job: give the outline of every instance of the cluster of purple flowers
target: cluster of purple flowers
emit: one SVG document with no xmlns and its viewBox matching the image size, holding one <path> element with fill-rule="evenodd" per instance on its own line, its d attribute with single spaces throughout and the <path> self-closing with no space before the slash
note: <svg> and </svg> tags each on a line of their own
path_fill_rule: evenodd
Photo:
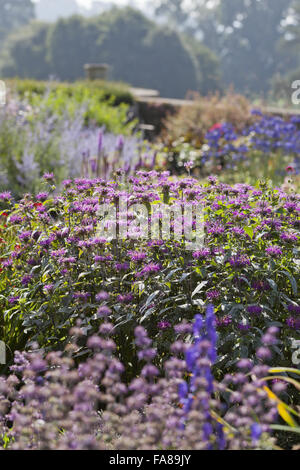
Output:
<svg viewBox="0 0 300 470">
<path fill-rule="evenodd" d="M 116 338 L 121 356 L 127 354 L 131 364 L 133 332 L 136 325 L 142 323 L 157 342 L 159 353 L 163 353 L 165 339 L 174 340 L 173 326 L 184 317 L 190 321 L 207 301 L 214 303 L 221 342 L 227 350 L 237 344 L 231 360 L 221 366 L 223 370 L 230 369 L 241 353 L 240 348 L 247 347 L 250 358 L 254 356 L 252 336 L 257 329 L 263 331 L 274 321 L 281 323 L 281 338 L 285 345 L 282 359 L 277 357 L 278 365 L 291 358 L 286 333 L 296 336 L 299 329 L 297 288 L 299 267 L 298 260 L 298 224 L 300 205 L 299 195 L 269 188 L 264 185 L 257 189 L 247 184 L 228 185 L 211 178 L 205 185 L 190 177 L 181 179 L 170 178 L 168 172 L 140 172 L 126 181 L 106 181 L 101 178 L 80 178 L 66 181 L 62 192 L 53 194 L 53 183 L 45 185 L 48 189 L 39 193 L 38 198 L 27 195 L 15 205 L 9 198 L 5 203 L 5 217 L 1 217 L 0 272 L 1 284 L 0 301 L 8 323 L 11 317 L 16 323 L 16 337 L 8 327 L 4 332 L 9 348 L 28 347 L 32 341 L 38 341 L 41 348 L 46 344 L 58 347 L 67 338 L 66 333 L 75 320 L 80 319 L 87 334 L 95 333 L 104 317 L 115 325 L 123 325 L 127 335 Z M 174 200 L 197 207 L 202 206 L 205 220 L 203 243 L 192 250 L 186 250 L 183 240 L 165 239 L 162 234 L 153 238 L 109 238 L 103 233 L 98 210 L 101 204 L 118 205 L 121 198 L 130 209 L 137 203 L 151 209 L 160 201 L 171 204 Z M 126 225 L 135 227 L 135 217 L 132 211 Z M 23 336 L 23 330 L 30 332 L 28 338 Z M 225 345 L 228 337 L 234 344 Z"/>
<path fill-rule="evenodd" d="M 116 345 L 111 336 L 114 330 L 112 323 L 102 323 L 97 334 L 89 338 L 86 344 L 91 356 L 78 366 L 72 357 L 82 342 L 84 332 L 78 323 L 69 334 L 73 339 L 63 352 L 51 352 L 44 354 L 34 348 L 26 353 L 16 352 L 14 362 L 7 377 L 0 377 L 0 448 L 12 449 L 89 450 L 119 449 L 126 450 L 190 449 L 221 450 L 256 449 L 271 448 L 276 443 L 270 434 L 270 424 L 277 420 L 277 404 L 263 389 L 266 383 L 264 379 L 268 372 L 268 367 L 263 365 L 255 366 L 247 359 L 240 360 L 238 364 L 239 372 L 225 376 L 224 382 L 217 382 L 212 373 L 212 366 L 217 357 L 215 320 L 213 306 L 208 306 L 205 319 L 198 314 L 193 324 L 185 322 L 176 326 L 177 340 L 171 347 L 172 355 L 165 363 L 163 376 L 153 362 L 157 354 L 145 329 L 140 326 L 135 329 L 135 342 L 138 358 L 143 365 L 140 374 L 127 384 L 121 379 L 126 367 L 115 356 Z M 265 349 L 277 340 L 275 328 L 269 330 L 263 339 Z M 223 393 L 228 394 L 227 404 L 216 397 Z M 192 333 L 194 340 L 190 343 L 186 342 L 186 333 Z M 275 383 L 274 391 L 279 387 Z"/>
<path fill-rule="evenodd" d="M 293 163 L 285 170 L 294 173 L 299 173 L 300 169 L 300 162 L 299 158 L 300 150 L 300 141 L 299 116 L 294 116 L 287 120 L 277 116 L 264 115 L 260 112 L 254 114 L 256 118 L 253 124 L 247 127 L 238 133 L 231 124 L 225 122 L 217 124 L 210 129 L 205 136 L 205 147 L 208 146 L 208 150 L 204 150 L 202 159 L 204 164 L 208 161 L 212 159 L 219 161 L 223 168 L 227 166 L 231 166 L 233 162 L 244 159 L 252 151 L 259 151 L 265 154 L 276 153 L 280 152 L 293 158 Z"/>
</svg>

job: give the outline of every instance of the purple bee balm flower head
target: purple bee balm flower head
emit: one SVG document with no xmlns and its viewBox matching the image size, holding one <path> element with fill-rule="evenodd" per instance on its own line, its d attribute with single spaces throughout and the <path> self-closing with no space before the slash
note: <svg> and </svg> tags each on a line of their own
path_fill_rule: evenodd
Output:
<svg viewBox="0 0 300 470">
<path fill-rule="evenodd" d="M 100 326 L 99 331 L 99 333 L 103 335 L 107 335 L 111 334 L 114 328 L 114 325 L 111 323 L 104 323 Z"/>
<path fill-rule="evenodd" d="M 202 249 L 193 253 L 193 258 L 198 259 L 204 259 L 208 258 L 211 254 L 210 249 L 205 248 L 203 249 Z"/>
<path fill-rule="evenodd" d="M 136 276 L 137 278 L 142 277 L 147 277 L 152 274 L 159 272 L 161 269 L 161 264 L 152 263 L 148 263 L 150 264 L 145 265 L 142 271 L 136 273 Z"/>
<path fill-rule="evenodd" d="M 232 322 L 232 317 L 230 315 L 226 315 L 220 318 L 216 318 L 216 325 L 219 327 L 225 327 L 229 326 Z"/>
<path fill-rule="evenodd" d="M 290 329 L 300 330 L 300 318 L 290 317 L 285 321 Z"/>
<path fill-rule="evenodd" d="M 19 296 L 13 296 L 15 297 L 10 297 L 8 300 L 9 303 L 13 305 L 13 304 L 17 303 L 20 298 Z"/>
<path fill-rule="evenodd" d="M 185 163 L 184 162 L 184 167 L 188 170 L 190 170 L 192 167 L 193 169 L 194 163 L 193 161 L 189 161 Z"/>
<path fill-rule="evenodd" d="M 10 223 L 13 224 L 17 224 L 21 223 L 23 219 L 22 218 L 21 216 L 16 215 L 12 215 L 9 220 Z"/>
<path fill-rule="evenodd" d="M 188 334 L 192 332 L 193 330 L 193 326 L 192 324 L 185 321 L 182 322 L 182 323 L 175 325 L 174 329 L 177 334 Z"/>
<path fill-rule="evenodd" d="M 289 243 L 297 242 L 299 237 L 296 234 L 292 233 L 285 232 L 280 235 L 280 237 L 281 239 L 286 242 Z"/>
<path fill-rule="evenodd" d="M 217 290 L 214 290 L 210 291 L 206 293 L 206 297 L 210 300 L 214 300 L 219 298 L 220 296 L 220 292 Z"/>
<path fill-rule="evenodd" d="M 152 365 L 153 364 L 149 364 L 145 366 L 144 366 L 141 372 L 141 376 L 144 377 L 154 377 L 159 375 L 159 371 L 156 366 Z"/>
<path fill-rule="evenodd" d="M 19 235 L 19 239 L 25 242 L 28 242 L 31 237 L 32 233 L 31 231 L 25 231 L 23 232 Z"/>
<path fill-rule="evenodd" d="M 126 263 L 116 263 L 115 268 L 118 271 L 126 271 L 128 270 L 130 266 L 129 263 L 125 262 Z"/>
<path fill-rule="evenodd" d="M 73 298 L 76 299 L 84 301 L 87 301 L 91 294 L 88 292 L 76 292 L 73 294 Z"/>
<path fill-rule="evenodd" d="M 37 200 L 43 202 L 46 200 L 47 200 L 49 194 L 46 192 L 42 192 L 38 194 L 37 193 L 36 198 Z"/>
<path fill-rule="evenodd" d="M 132 261 L 137 261 L 139 262 L 144 260 L 147 256 L 148 255 L 144 252 L 137 252 L 131 251 L 130 250 L 129 255 Z"/>
<path fill-rule="evenodd" d="M 251 284 L 254 290 L 259 291 L 261 292 L 270 290 L 270 286 L 268 282 L 266 281 L 260 280 L 256 280 L 251 283 L 253 284 Z"/>
<path fill-rule="evenodd" d="M 44 286 L 43 289 L 47 294 L 51 293 L 53 291 L 54 285 L 52 284 L 48 284 Z"/>
<path fill-rule="evenodd" d="M 96 301 L 104 301 L 108 300 L 110 296 L 108 292 L 104 291 L 102 291 L 98 293 L 95 298 L 96 298 Z"/>
<path fill-rule="evenodd" d="M 54 182 L 54 174 L 52 173 L 45 173 L 43 176 L 44 179 L 48 182 Z"/>
<path fill-rule="evenodd" d="M 282 256 L 283 253 L 280 247 L 276 245 L 274 245 L 266 248 L 266 253 L 271 256 L 274 257 L 278 257 Z"/>
<path fill-rule="evenodd" d="M 10 191 L 7 191 L 0 193 L 0 200 L 6 202 L 10 201 L 12 198 L 11 192 Z"/>
<path fill-rule="evenodd" d="M 262 312 L 262 308 L 258 305 L 249 305 L 247 308 L 248 313 L 256 315 L 258 315 Z"/>
<path fill-rule="evenodd" d="M 134 298 L 134 296 L 131 293 L 122 295 L 121 294 L 117 296 L 117 301 L 124 304 L 128 304 L 131 303 Z"/>
<path fill-rule="evenodd" d="M 161 321 L 157 323 L 157 327 L 161 330 L 165 330 L 170 328 L 171 327 L 171 323 L 167 321 Z"/>
<path fill-rule="evenodd" d="M 298 305 L 293 304 L 289 304 L 288 307 L 289 312 L 294 313 L 300 315 L 300 306 Z"/>
<path fill-rule="evenodd" d="M 248 331 L 251 327 L 251 325 L 244 323 L 238 323 L 237 328 L 242 331 Z"/>
<path fill-rule="evenodd" d="M 152 348 L 147 348 L 149 349 L 145 349 L 138 352 L 138 358 L 139 360 L 143 360 L 148 362 L 152 361 L 155 357 L 157 353 L 156 349 Z"/>
<path fill-rule="evenodd" d="M 112 261 L 113 259 L 113 257 L 111 255 L 101 256 L 96 255 L 95 257 L 94 255 L 94 260 L 97 264 L 99 262 L 103 262 Z"/>
<path fill-rule="evenodd" d="M 250 260 L 247 256 L 243 255 L 236 255 L 232 257 L 229 260 L 230 265 L 235 268 L 242 268 L 250 265 L 251 264 Z"/>
<path fill-rule="evenodd" d="M 22 278 L 21 282 L 23 286 L 27 287 L 32 280 L 32 276 L 30 275 L 26 275 Z"/>
</svg>

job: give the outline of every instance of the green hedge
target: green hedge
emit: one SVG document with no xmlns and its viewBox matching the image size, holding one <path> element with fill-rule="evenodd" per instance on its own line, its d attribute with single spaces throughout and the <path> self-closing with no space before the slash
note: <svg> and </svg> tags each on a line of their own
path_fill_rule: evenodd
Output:
<svg viewBox="0 0 300 470">
<path fill-rule="evenodd" d="M 111 82 L 99 80 L 93 81 L 78 81 L 73 83 L 63 82 L 57 82 L 41 81 L 29 79 L 22 80 L 20 79 L 10 79 L 6 81 L 8 87 L 18 93 L 21 97 L 28 96 L 35 94 L 40 95 L 44 95 L 47 90 L 58 91 L 58 90 L 62 92 L 67 96 L 72 97 L 76 96 L 81 98 L 88 90 L 93 93 L 100 102 L 107 101 L 116 106 L 123 103 L 130 105 L 134 104 L 134 98 L 127 85 L 119 82 Z"/>
</svg>

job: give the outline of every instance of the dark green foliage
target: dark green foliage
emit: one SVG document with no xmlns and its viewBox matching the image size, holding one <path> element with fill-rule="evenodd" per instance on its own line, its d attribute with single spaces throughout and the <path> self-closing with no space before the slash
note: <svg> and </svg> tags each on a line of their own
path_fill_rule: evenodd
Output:
<svg viewBox="0 0 300 470">
<path fill-rule="evenodd" d="M 0 48 L 1 50 L 2 42 L 6 36 L 11 33 L 11 31 L 27 23 L 34 18 L 34 5 L 31 0 L 0 0 Z"/>
<path fill-rule="evenodd" d="M 20 78 L 29 78 L 34 75 L 34 79 L 41 79 L 46 78 L 50 75 L 51 71 L 50 65 L 46 57 L 45 49 L 48 30 L 48 26 L 46 23 L 34 22 L 9 36 L 6 42 L 1 61 L 2 65 L 0 74 L 6 77 L 17 76 Z"/>
<path fill-rule="evenodd" d="M 195 0 L 188 5 L 182 0 L 158 0 L 157 16 L 165 18 L 168 23 L 192 37 L 202 37 L 204 44 L 216 53 L 221 62 L 223 85 L 227 87 L 232 84 L 240 92 L 251 94 L 265 93 L 269 91 L 270 80 L 274 74 L 279 72 L 284 73 L 288 69 L 295 68 L 295 60 L 291 48 L 282 49 L 281 44 L 285 42 L 285 20 L 289 12 L 289 7 L 293 4 L 292 0 L 229 0 L 212 3 L 205 0 Z M 294 43 L 297 42 L 299 27 L 297 22 L 290 29 L 294 36 Z M 295 0 L 295 5 L 299 10 L 299 1 Z"/>
<path fill-rule="evenodd" d="M 4 51 L 0 60 L 0 74 L 6 77 L 13 77 L 46 79 L 51 75 L 61 80 L 73 81 L 84 77 L 84 64 L 89 63 L 107 63 L 110 67 L 110 79 L 127 82 L 138 87 L 156 88 L 166 97 L 184 97 L 188 90 L 204 92 L 219 89 L 218 61 L 212 52 L 196 41 L 192 47 L 177 33 L 168 28 L 158 27 L 139 12 L 129 8 L 115 9 L 89 20 L 79 16 L 58 20 L 55 24 L 33 23 L 9 37 L 5 44 Z"/>
</svg>

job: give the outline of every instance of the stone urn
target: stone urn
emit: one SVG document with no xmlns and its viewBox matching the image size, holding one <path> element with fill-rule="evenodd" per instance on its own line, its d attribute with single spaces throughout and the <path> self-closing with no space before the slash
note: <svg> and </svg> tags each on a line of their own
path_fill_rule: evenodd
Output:
<svg viewBox="0 0 300 470">
<path fill-rule="evenodd" d="M 86 64 L 84 67 L 85 72 L 87 80 L 107 80 L 108 76 L 108 72 L 109 66 L 106 64 Z"/>
</svg>

